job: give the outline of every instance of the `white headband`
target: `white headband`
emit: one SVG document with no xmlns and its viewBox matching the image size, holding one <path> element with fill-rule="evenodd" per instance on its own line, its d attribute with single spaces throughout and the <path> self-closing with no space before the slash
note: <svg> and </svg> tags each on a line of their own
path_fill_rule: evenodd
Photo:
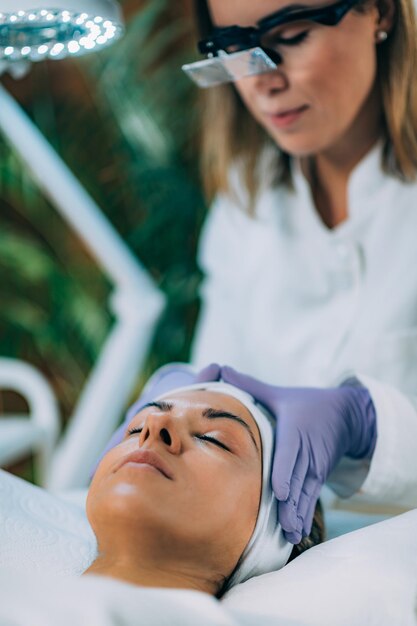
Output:
<svg viewBox="0 0 417 626">
<path fill-rule="evenodd" d="M 257 423 L 262 443 L 262 489 L 257 521 L 252 535 L 239 561 L 238 565 L 228 581 L 227 588 L 230 588 L 255 576 L 278 570 L 286 564 L 294 547 L 284 537 L 282 528 L 278 521 L 278 508 L 277 501 L 271 486 L 271 475 L 274 446 L 275 419 L 248 394 L 233 386 L 223 382 L 212 382 L 191 385 L 175 389 L 158 396 L 156 400 L 178 391 L 204 390 L 222 393 L 234 397 L 246 407 Z"/>
</svg>

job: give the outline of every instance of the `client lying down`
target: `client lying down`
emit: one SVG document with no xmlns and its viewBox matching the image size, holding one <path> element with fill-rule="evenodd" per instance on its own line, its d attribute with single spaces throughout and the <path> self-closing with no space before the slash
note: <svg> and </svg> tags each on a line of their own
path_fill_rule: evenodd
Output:
<svg viewBox="0 0 417 626">
<path fill-rule="evenodd" d="M 312 534 L 295 547 L 287 543 L 276 516 L 277 502 L 270 487 L 273 421 L 249 397 L 235 387 L 199 382 L 203 378 L 176 366 L 153 377 L 120 429 L 115 433 L 97 469 L 88 495 L 88 513 L 96 538 L 87 522 L 84 507 L 75 505 L 0 470 L 0 624 L 59 626 L 91 624 L 158 626 L 165 622 L 175 626 L 244 626 L 302 624 L 310 626 L 369 626 L 370 622 L 383 626 L 416 626 L 416 590 L 417 510 L 320 544 L 286 567 L 281 567 L 302 550 L 321 541 L 323 533 L 320 512 L 316 511 Z M 250 578 L 244 585 L 235 584 Z"/>
<path fill-rule="evenodd" d="M 274 440 L 272 417 L 243 391 L 220 381 L 183 387 L 155 397 L 132 416 L 121 441 L 106 453 L 97 468 L 88 493 L 87 514 L 98 543 L 98 557 L 83 574 L 103 575 L 141 586 L 193 589 L 220 597 L 230 587 L 257 575 L 280 569 L 301 552 L 323 540 L 323 527 L 320 504 L 317 508 L 311 534 L 295 547 L 286 541 L 277 518 L 277 501 L 271 489 L 270 479 Z"/>
</svg>

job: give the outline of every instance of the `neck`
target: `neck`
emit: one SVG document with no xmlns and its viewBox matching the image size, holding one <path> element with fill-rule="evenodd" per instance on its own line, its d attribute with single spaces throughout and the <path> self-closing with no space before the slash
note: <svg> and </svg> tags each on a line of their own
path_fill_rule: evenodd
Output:
<svg viewBox="0 0 417 626">
<path fill-rule="evenodd" d="M 315 155 L 308 164 L 305 159 L 302 163 L 304 172 L 310 171 L 308 176 L 316 208 L 325 224 L 331 228 L 338 225 L 348 217 L 347 192 L 348 181 L 351 173 L 356 166 L 375 144 L 381 135 L 381 106 L 378 91 L 374 89 L 357 120 L 341 140 L 331 147 Z"/>
<path fill-rule="evenodd" d="M 380 136 L 379 131 L 374 134 L 361 138 L 360 141 L 352 142 L 351 138 L 342 145 L 337 146 L 324 152 L 318 154 L 313 160 L 316 177 L 317 182 L 323 187 L 328 187 L 333 183 L 341 181 L 347 182 L 351 173 L 358 164 L 376 143 Z"/>
<path fill-rule="evenodd" d="M 117 558 L 101 554 L 83 574 L 109 577 L 141 587 L 151 587 L 185 589 L 203 592 L 215 595 L 217 590 L 217 584 L 203 576 L 201 572 L 196 571 L 192 568 L 173 566 L 164 563 L 163 566 L 149 562 L 142 558 L 135 560 L 131 558 Z"/>
</svg>

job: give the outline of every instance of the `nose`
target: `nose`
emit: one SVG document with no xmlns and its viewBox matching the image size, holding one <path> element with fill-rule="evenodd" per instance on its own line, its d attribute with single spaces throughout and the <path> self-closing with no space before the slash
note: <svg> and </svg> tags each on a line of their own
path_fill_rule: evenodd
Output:
<svg viewBox="0 0 417 626">
<path fill-rule="evenodd" d="M 178 454 L 181 450 L 181 439 L 173 420 L 169 414 L 165 413 L 148 415 L 139 438 L 139 444 L 141 448 L 146 442 L 150 445 L 155 444 L 163 444 L 171 454 Z"/>
<path fill-rule="evenodd" d="M 255 82 L 256 89 L 264 95 L 271 96 L 281 92 L 288 88 L 288 81 L 286 76 L 282 70 L 278 68 L 269 72 L 256 75 L 252 78 Z"/>
</svg>

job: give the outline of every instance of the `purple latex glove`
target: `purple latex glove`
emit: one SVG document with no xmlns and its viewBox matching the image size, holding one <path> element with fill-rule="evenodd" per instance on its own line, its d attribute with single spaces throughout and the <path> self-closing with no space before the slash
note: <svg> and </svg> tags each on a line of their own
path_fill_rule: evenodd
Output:
<svg viewBox="0 0 417 626">
<path fill-rule="evenodd" d="M 157 397 L 174 389 L 202 382 L 218 381 L 220 377 L 220 366 L 214 363 L 207 366 L 196 373 L 189 364 L 174 363 L 163 366 L 156 371 L 147 382 L 138 400 L 128 409 L 124 421 L 114 433 L 90 473 L 90 481 L 94 474 L 100 461 L 107 452 L 122 441 L 126 429 L 129 423 L 144 405 L 152 401 Z"/>
<path fill-rule="evenodd" d="M 222 367 L 222 380 L 246 391 L 269 410 L 277 418 L 276 443 L 272 475 L 272 487 L 279 502 L 278 516 L 288 542 L 298 544 L 304 536 L 310 535 L 315 508 L 321 488 L 330 474 L 344 455 L 357 459 L 372 457 L 376 442 L 376 412 L 369 392 L 354 379 L 345 382 L 341 387 L 325 389 L 305 388 L 286 388 L 265 384 L 251 377 L 239 373 L 229 367 Z"/>
</svg>

